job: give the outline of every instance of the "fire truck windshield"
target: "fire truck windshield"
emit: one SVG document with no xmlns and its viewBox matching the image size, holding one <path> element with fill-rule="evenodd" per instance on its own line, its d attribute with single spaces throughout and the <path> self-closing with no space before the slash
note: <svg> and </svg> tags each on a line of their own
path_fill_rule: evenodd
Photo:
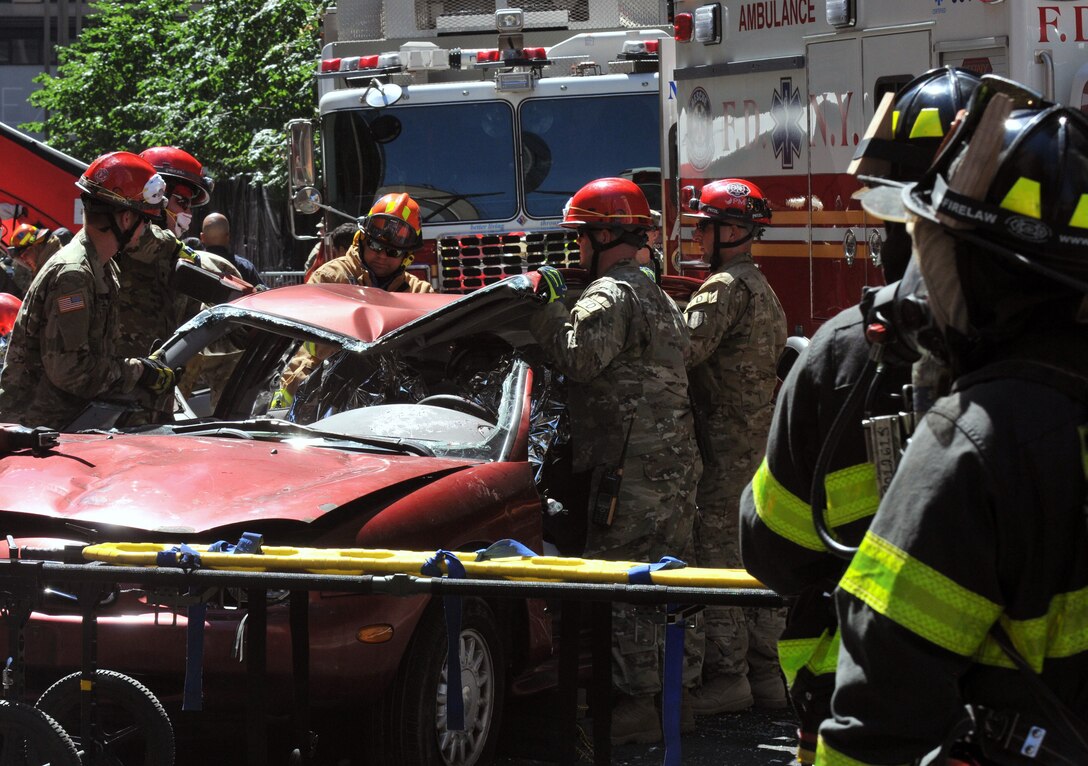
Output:
<svg viewBox="0 0 1088 766">
<path fill-rule="evenodd" d="M 633 168 L 660 168 L 658 99 L 656 93 L 526 99 L 517 114 L 522 138 L 518 141 L 513 107 L 505 101 L 475 101 L 452 104 L 400 104 L 380 110 L 362 109 L 330 112 L 324 116 L 323 151 L 330 206 L 356 217 L 365 215 L 376 196 L 393 191 L 405 191 L 419 202 L 424 224 L 514 220 L 522 213 L 533 218 L 559 218 L 566 200 L 585 183 L 597 177 L 618 176 Z M 651 206 L 660 207 L 660 197 L 650 200 Z"/>
<path fill-rule="evenodd" d="M 659 117 L 658 96 L 656 92 L 620 95 L 529 99 L 521 105 L 519 117 L 523 133 L 523 183 L 526 213 L 533 218 L 559 217 L 566 201 L 587 182 L 597 178 L 619 176 L 626 170 L 649 167 L 660 168 Z M 649 200 L 651 206 L 660 209 L 660 192 L 656 198 Z"/>
</svg>

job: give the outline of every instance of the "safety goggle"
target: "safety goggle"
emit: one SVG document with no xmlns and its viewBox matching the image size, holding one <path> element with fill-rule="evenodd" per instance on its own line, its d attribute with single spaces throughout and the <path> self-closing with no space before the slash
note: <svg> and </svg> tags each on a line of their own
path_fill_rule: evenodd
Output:
<svg viewBox="0 0 1088 766">
<path fill-rule="evenodd" d="M 190 210 L 192 208 L 193 202 L 192 198 L 176 193 L 174 193 L 169 196 L 177 205 L 181 210 L 186 211 Z"/>
<path fill-rule="evenodd" d="M 363 222 L 361 229 L 371 241 L 374 249 L 384 248 L 387 252 L 391 250 L 406 251 L 414 247 L 418 241 L 418 234 L 407 221 L 395 216 L 386 214 L 371 214 Z"/>
</svg>

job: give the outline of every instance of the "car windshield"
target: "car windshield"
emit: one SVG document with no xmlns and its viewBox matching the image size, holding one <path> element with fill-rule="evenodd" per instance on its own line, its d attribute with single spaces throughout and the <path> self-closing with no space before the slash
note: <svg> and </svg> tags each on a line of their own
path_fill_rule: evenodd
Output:
<svg viewBox="0 0 1088 766">
<path fill-rule="evenodd" d="M 353 216 L 364 216 L 377 195 L 394 191 L 405 191 L 420 203 L 424 224 L 474 220 L 509 220 L 517 214 L 514 127 L 512 107 L 503 102 L 475 102 L 461 104 L 399 105 L 381 110 L 356 110 L 330 113 L 324 117 L 324 152 L 331 206 Z"/>
</svg>

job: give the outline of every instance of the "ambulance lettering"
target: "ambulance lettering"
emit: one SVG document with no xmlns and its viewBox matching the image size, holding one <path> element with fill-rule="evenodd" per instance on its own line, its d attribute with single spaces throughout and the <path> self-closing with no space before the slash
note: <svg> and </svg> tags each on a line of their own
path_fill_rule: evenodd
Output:
<svg viewBox="0 0 1088 766">
<path fill-rule="evenodd" d="M 739 31 L 745 31 L 808 24 L 815 22 L 814 3 L 810 0 L 765 0 L 761 2 L 747 3 L 740 8 Z"/>
<path fill-rule="evenodd" d="M 845 93 L 810 94 L 810 113 L 814 117 L 812 133 L 810 137 L 810 147 L 817 147 L 817 136 L 821 137 L 821 146 L 845 146 L 849 143 L 856 145 L 861 138 L 855 133 L 852 138 L 848 138 L 848 119 L 853 96 L 853 90 Z M 832 111 L 837 112 L 839 119 L 837 124 L 829 126 L 827 115 Z"/>
<path fill-rule="evenodd" d="M 746 99 L 742 101 L 743 140 L 736 126 L 737 116 L 736 111 L 737 103 L 733 101 L 723 102 L 723 112 L 725 119 L 725 129 L 724 133 L 725 143 L 724 149 L 726 153 L 750 146 L 756 143 L 760 134 L 760 111 L 755 101 L 750 99 Z"/>
<path fill-rule="evenodd" d="M 1044 5 L 1038 7 L 1039 21 L 1039 43 L 1064 42 L 1070 39 L 1067 31 L 1062 31 L 1063 27 L 1068 30 L 1071 24 L 1076 32 L 1072 42 L 1088 42 L 1088 6 L 1081 5 L 1070 7 Z"/>
</svg>

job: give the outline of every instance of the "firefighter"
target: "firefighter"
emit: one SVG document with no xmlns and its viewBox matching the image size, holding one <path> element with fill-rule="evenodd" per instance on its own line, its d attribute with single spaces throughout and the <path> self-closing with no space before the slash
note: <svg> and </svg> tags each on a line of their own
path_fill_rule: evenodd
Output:
<svg viewBox="0 0 1088 766">
<path fill-rule="evenodd" d="M 10 253 L 16 268 L 14 276 L 17 285 L 24 295 L 34 276 L 51 256 L 61 249 L 63 243 L 50 229 L 23 223 L 16 227 L 9 240 Z"/>
<path fill-rule="evenodd" d="M 929 327 L 912 311 L 918 340 L 947 361 L 954 381 L 952 390 L 926 413 L 835 595 L 841 638 L 832 713 L 820 728 L 816 763 L 911 763 L 943 746 L 945 752 L 990 764 L 1088 763 L 1083 721 L 1088 713 L 1088 530 L 1084 520 L 1088 481 L 1088 335 L 1084 326 L 1088 289 L 1088 173 L 1088 119 L 1077 110 L 1048 103 L 1037 94 L 1000 78 L 983 76 L 962 121 L 925 176 L 900 195 L 913 229 L 914 255 L 928 291 Z M 968 742 L 947 745 L 973 729 Z"/>
<path fill-rule="evenodd" d="M 704 472 L 699 482 L 694 536 L 698 566 L 740 568 L 737 509 L 739 497 L 762 452 L 772 411 L 777 359 L 786 341 L 785 315 L 777 296 L 751 258 L 751 248 L 771 219 L 771 209 L 758 186 L 744 179 L 731 178 L 709 183 L 691 197 L 685 216 L 696 221 L 696 238 L 708 260 L 712 273 L 691 297 L 684 312 L 693 347 L 689 361 L 692 397 L 696 407 L 696 428 L 702 430 Z M 745 709 L 757 701 L 762 707 L 786 707 L 785 691 L 774 647 L 784 619 L 779 610 L 712 606 L 705 611 L 706 640 L 701 683 L 691 700 L 695 713 L 706 715 Z"/>
<path fill-rule="evenodd" d="M 145 160 L 129 152 L 114 152 L 95 159 L 78 181 L 86 223 L 76 239 L 48 261 L 33 281 L 12 333 L 5 366 L 0 381 L 0 419 L 25 425 L 64 429 L 93 400 L 107 394 L 131 392 L 138 385 L 155 396 L 166 393 L 174 384 L 174 371 L 156 359 L 141 357 L 126 358 L 117 351 L 119 277 L 113 260 L 117 253 L 134 246 L 150 219 L 161 211 L 166 183 Z"/>
<path fill-rule="evenodd" d="M 779 392 L 764 459 L 741 501 L 741 545 L 744 565 L 756 578 L 781 593 L 796 597 L 777 649 L 799 723 L 799 759 L 802 764 L 812 764 L 819 723 L 829 716 L 838 641 L 837 626 L 830 596 L 847 563 L 826 550 L 813 527 L 810 492 L 820 451 L 832 425 L 865 368 L 871 350 L 865 334 L 867 308 L 855 304 L 822 325 L 795 364 Z M 858 166 L 904 182 L 920 178 L 978 82 L 976 74 L 942 67 L 928 72 L 902 87 L 885 119 L 894 123 L 862 147 L 866 165 Z M 834 446 L 824 481 L 833 529 L 846 541 L 856 546 L 876 509 L 878 501 L 873 466 L 868 462 L 860 410 Z M 910 240 L 903 223 L 888 222 L 880 254 L 885 280 L 891 284 L 902 277 L 910 257 Z M 871 405 L 871 415 L 894 414 L 908 407 L 899 399 L 903 385 L 910 382 L 910 367 L 893 366 L 879 385 Z"/>
<path fill-rule="evenodd" d="M 391 193 L 378 198 L 366 216 L 360 219 L 353 243 L 345 255 L 326 262 L 312 273 L 307 281 L 311 283 L 344 283 L 378 288 L 391 292 L 429 293 L 434 289 L 429 282 L 407 272 L 415 253 L 423 244 L 419 205 L 407 193 Z M 269 409 L 282 409 L 292 406 L 298 385 L 332 352 L 331 348 L 313 348 L 311 344 L 304 344 L 287 365 L 277 391 L 273 395 Z"/>
<path fill-rule="evenodd" d="M 665 555 L 684 557 L 690 553 L 695 488 L 701 466 L 695 443 L 685 364 L 689 343 L 681 311 L 640 267 L 636 259 L 651 224 L 650 209 L 641 188 L 625 178 L 603 178 L 583 186 L 566 205 L 560 226 L 576 230 L 581 262 L 592 280 L 570 310 L 559 299 L 562 283 L 557 270 L 543 266 L 541 284 L 548 286 L 549 303 L 531 322 L 532 333 L 556 369 L 566 377 L 574 472 L 590 478 L 590 510 L 585 555 L 593 558 L 655 562 Z M 661 690 L 659 614 L 652 608 L 617 603 L 613 605 L 612 684 L 619 694 L 612 711 L 612 743 L 660 741 L 663 732 L 654 697 Z M 698 664 L 689 664 L 685 673 L 688 687 L 698 679 Z M 690 715 L 685 727 L 695 727 Z"/>
</svg>

